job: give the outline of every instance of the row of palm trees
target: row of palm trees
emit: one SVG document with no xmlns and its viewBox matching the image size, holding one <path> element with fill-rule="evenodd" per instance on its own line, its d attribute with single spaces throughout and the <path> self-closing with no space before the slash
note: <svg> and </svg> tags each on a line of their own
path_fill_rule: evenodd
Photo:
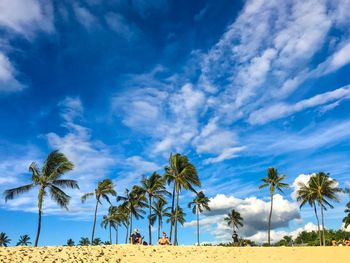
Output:
<svg viewBox="0 0 350 263">
<path fill-rule="evenodd" d="M 103 217 L 101 224 L 104 227 L 109 227 L 110 241 L 112 244 L 112 233 L 111 229 L 115 227 L 118 237 L 118 226 L 124 225 L 126 228 L 126 242 L 128 242 L 128 238 L 132 231 L 133 219 L 143 218 L 146 213 L 144 209 L 148 208 L 148 226 L 149 244 L 152 244 L 151 228 L 158 219 L 158 238 L 160 235 L 160 231 L 162 227 L 163 218 L 167 217 L 167 223 L 170 223 L 170 239 L 174 245 L 178 245 L 178 224 L 184 224 L 185 220 L 185 214 L 179 204 L 179 198 L 182 190 L 191 191 L 197 195 L 189 205 L 197 216 L 197 241 L 199 245 L 199 214 L 204 210 L 210 210 L 208 205 L 209 199 L 205 196 L 203 192 L 197 192 L 194 188 L 202 186 L 195 167 L 186 156 L 179 154 L 170 155 L 169 163 L 165 168 L 164 176 L 154 173 L 148 177 L 143 176 L 139 185 L 133 186 L 131 190 L 126 189 L 124 196 L 117 195 L 113 182 L 108 179 L 99 182 L 95 190 L 85 194 L 80 198 L 83 203 L 89 198 L 95 197 L 95 205 L 91 237 L 91 241 L 95 240 L 95 230 L 99 205 L 101 205 L 103 200 L 111 205 L 109 209 L 108 214 Z M 13 199 L 17 196 L 27 192 L 34 188 L 38 188 L 38 223 L 36 236 L 34 246 L 38 245 L 41 227 L 44 197 L 49 194 L 52 200 L 56 202 L 60 207 L 67 210 L 71 197 L 63 191 L 66 189 L 79 189 L 77 181 L 69 179 L 62 179 L 62 176 L 67 172 L 71 171 L 74 167 L 73 163 L 62 153 L 56 150 L 50 153 L 41 168 L 34 162 L 28 167 L 32 175 L 30 184 L 6 190 L 4 194 L 6 202 Z M 112 205 L 110 197 L 116 197 L 116 202 L 121 202 L 119 206 Z M 171 197 L 171 207 L 166 207 L 167 201 L 167 197 Z M 171 194 L 166 189 L 167 185 L 173 189 Z"/>
<path fill-rule="evenodd" d="M 25 234 L 26 235 L 21 235 L 17 243 L 16 242 L 16 246 L 27 246 L 31 244 L 29 235 Z M 7 233 L 1 232 L 0 235 L 0 247 L 6 247 L 10 244 L 11 240 L 6 234 Z"/>
<path fill-rule="evenodd" d="M 196 215 L 197 223 L 197 244 L 199 244 L 199 214 L 206 210 L 210 210 L 209 200 L 202 191 L 198 192 L 195 188 L 202 186 L 195 167 L 186 156 L 179 154 L 170 155 L 168 164 L 164 169 L 163 177 L 155 172 L 149 176 L 142 176 L 139 186 L 135 184 L 130 190 L 126 188 L 123 196 L 117 195 L 113 182 L 108 179 L 99 182 L 95 190 L 85 194 L 80 198 L 83 203 L 89 198 L 95 197 L 95 205 L 91 236 L 91 240 L 95 241 L 95 230 L 99 205 L 104 201 L 110 204 L 109 213 L 102 218 L 101 226 L 109 229 L 110 244 L 112 241 L 112 229 L 116 229 L 116 240 L 118 244 L 118 227 L 124 226 L 126 230 L 126 236 L 125 243 L 129 242 L 128 238 L 132 232 L 133 219 L 143 219 L 147 213 L 148 225 L 148 242 L 152 244 L 151 228 L 158 220 L 158 236 L 159 238 L 164 218 L 170 223 L 169 238 L 174 245 L 178 245 L 178 224 L 184 224 L 186 215 L 179 204 L 180 192 L 184 190 L 195 193 L 195 198 L 188 205 Z M 71 170 L 75 167 L 62 152 L 54 151 L 48 155 L 41 169 L 34 162 L 28 167 L 32 175 L 30 184 L 7 190 L 4 193 L 6 202 L 34 188 L 38 188 L 38 226 L 34 246 L 38 245 L 41 227 L 41 221 L 44 197 L 48 195 L 61 207 L 67 209 L 71 198 L 63 189 L 80 189 L 76 180 L 62 179 L 63 174 Z M 333 208 L 331 201 L 338 201 L 337 194 L 341 191 L 336 181 L 330 178 L 328 174 L 321 172 L 311 176 L 309 182 L 305 184 L 300 183 L 297 198 L 302 208 L 307 203 L 314 209 L 317 222 L 320 244 L 325 245 L 324 226 L 324 212 L 328 207 Z M 277 169 L 272 167 L 267 169 L 267 176 L 262 179 L 263 184 L 258 189 L 269 187 L 270 205 L 270 210 L 268 218 L 268 244 L 270 245 L 271 220 L 273 211 L 273 197 L 276 191 L 283 192 L 283 188 L 289 188 L 288 184 L 282 182 L 286 176 L 279 173 Z M 241 215 L 233 209 L 224 220 L 235 229 L 243 225 Z M 350 223 L 350 201 L 345 212 L 349 214 L 343 220 L 347 228 Z M 317 210 L 321 210 L 322 228 L 322 234 Z M 111 199 L 113 196 L 120 205 L 112 205 Z M 167 186 L 173 189 L 171 193 L 166 190 Z M 169 197 L 172 204 L 168 207 L 168 199 Z"/>
</svg>

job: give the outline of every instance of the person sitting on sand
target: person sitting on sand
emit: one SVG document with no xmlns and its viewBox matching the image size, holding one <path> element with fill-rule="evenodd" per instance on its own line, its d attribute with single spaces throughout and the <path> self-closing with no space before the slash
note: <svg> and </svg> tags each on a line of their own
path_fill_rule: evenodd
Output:
<svg viewBox="0 0 350 263">
<path fill-rule="evenodd" d="M 332 246 L 337 246 L 337 242 L 334 238 L 331 242 Z"/>
<path fill-rule="evenodd" d="M 136 229 L 135 227 L 134 232 L 131 236 L 130 238 L 131 244 L 142 244 L 142 241 L 143 239 L 140 234 L 137 228 Z"/>
<path fill-rule="evenodd" d="M 168 237 L 167 237 L 165 232 L 162 232 L 162 236 L 163 237 L 159 238 L 158 243 L 158 245 L 170 245 L 170 241 L 169 241 Z"/>
<path fill-rule="evenodd" d="M 343 245 L 346 246 L 350 246 L 350 240 L 348 239 L 344 239 L 343 241 Z"/>
</svg>

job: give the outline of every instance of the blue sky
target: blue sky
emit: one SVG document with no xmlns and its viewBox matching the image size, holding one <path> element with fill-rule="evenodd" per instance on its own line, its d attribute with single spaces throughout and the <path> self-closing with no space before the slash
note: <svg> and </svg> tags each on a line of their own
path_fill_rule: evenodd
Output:
<svg viewBox="0 0 350 263">
<path fill-rule="evenodd" d="M 40 164 L 51 150 L 60 149 L 76 164 L 75 170 L 65 176 L 79 180 L 81 191 L 69 191 L 72 201 L 68 212 L 60 210 L 49 198 L 45 202 L 41 245 L 60 245 L 70 237 L 77 241 L 83 236 L 90 236 L 93 201 L 83 205 L 78 201 L 82 193 L 92 191 L 99 180 L 112 178 L 119 193 L 139 182 L 141 175 L 163 170 L 170 152 L 179 152 L 188 156 L 196 166 L 202 181 L 202 188 L 211 199 L 212 212 L 202 215 L 202 241 L 215 242 L 230 240 L 230 231 L 223 222 L 223 215 L 233 208 L 241 212 L 246 222 L 240 234 L 259 242 L 266 240 L 268 204 L 267 192 L 256 189 L 269 166 L 273 166 L 286 175 L 292 189 L 276 196 L 272 238 L 277 240 L 287 233 L 294 235 L 304 229 L 315 229 L 313 214 L 307 207 L 300 212 L 293 196 L 296 182 L 306 180 L 309 173 L 326 171 L 343 186 L 350 186 L 349 172 L 350 134 L 350 26 L 350 0 L 267 1 L 261 0 L 238 1 L 102 0 L 50 1 L 28 0 L 0 0 L 0 169 L 0 191 L 29 182 L 28 166 L 33 160 Z M 0 200 L 0 231 L 6 232 L 15 243 L 20 234 L 28 233 L 34 239 L 37 221 L 35 198 L 35 190 L 6 204 Z M 341 196 L 341 202 L 331 211 L 327 211 L 326 226 L 339 229 L 347 196 Z M 180 231 L 180 244 L 193 244 L 195 240 L 194 216 L 186 209 L 188 223 Z M 181 201 L 185 207 L 194 195 L 182 192 Z M 107 241 L 109 233 L 97 226 L 97 236 Z M 135 223 L 146 234 L 145 220 Z M 105 203 L 99 213 L 99 220 L 108 207 Z"/>
</svg>

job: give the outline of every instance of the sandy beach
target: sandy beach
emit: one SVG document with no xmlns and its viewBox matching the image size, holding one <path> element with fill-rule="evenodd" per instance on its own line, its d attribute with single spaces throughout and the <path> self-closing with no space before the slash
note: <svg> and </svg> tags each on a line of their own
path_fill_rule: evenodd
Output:
<svg viewBox="0 0 350 263">
<path fill-rule="evenodd" d="M 181 263 L 190 262 L 198 263 L 209 262 L 233 262 L 237 263 L 258 262 L 316 262 L 320 263 L 333 262 L 346 262 L 350 254 L 350 247 L 327 247 L 323 248 L 317 247 L 271 247 L 273 248 L 259 247 L 229 248 L 225 247 L 206 247 L 184 246 L 174 247 L 144 246 L 118 245 L 111 246 L 96 246 L 90 247 L 86 246 L 80 247 L 42 247 L 38 248 L 28 247 L 20 247 L 0 248 L 0 262 L 4 263 L 11 262 L 28 262 L 32 263 L 49 262 L 120 262 L 177 262 Z"/>
</svg>

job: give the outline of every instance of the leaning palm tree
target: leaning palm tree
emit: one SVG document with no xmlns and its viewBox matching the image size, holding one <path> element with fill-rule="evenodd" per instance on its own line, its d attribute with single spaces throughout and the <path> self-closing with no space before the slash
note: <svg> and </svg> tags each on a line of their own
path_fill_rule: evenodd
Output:
<svg viewBox="0 0 350 263">
<path fill-rule="evenodd" d="M 142 177 L 140 186 L 136 186 L 137 189 L 138 187 L 138 192 L 141 194 L 146 195 L 148 202 L 149 213 L 148 214 L 148 224 L 149 240 L 149 244 L 152 245 L 151 219 L 152 211 L 152 201 L 155 199 L 161 200 L 165 200 L 163 196 L 171 194 L 166 190 L 164 183 L 164 180 L 160 175 L 155 172 L 150 176 L 149 177 L 143 176 Z"/>
<path fill-rule="evenodd" d="M 178 213 L 179 207 L 179 197 L 181 189 L 190 190 L 196 192 L 194 189 L 194 186 L 201 186 L 201 185 L 196 169 L 194 165 L 190 163 L 189 159 L 185 156 L 178 153 L 174 155 L 171 154 L 169 160 L 169 166 L 165 167 L 165 173 L 164 177 L 168 184 L 174 183 L 173 184 L 172 211 L 172 214 L 175 210 L 174 214 L 176 219 L 171 222 L 170 231 L 170 241 L 172 234 L 172 229 L 174 226 L 174 245 L 177 245 L 178 241 L 177 240 L 177 224 L 178 220 L 176 218 Z M 176 197 L 176 201 L 174 201 Z"/>
<path fill-rule="evenodd" d="M 268 243 L 270 246 L 270 237 L 271 225 L 271 221 L 273 206 L 273 196 L 275 192 L 276 189 L 281 192 L 283 193 L 282 188 L 289 188 L 288 184 L 282 183 L 281 181 L 287 176 L 278 173 L 277 169 L 270 167 L 267 171 L 267 176 L 266 178 L 262 178 L 263 184 L 259 186 L 259 189 L 269 186 L 270 200 L 271 200 L 270 207 L 270 211 L 268 221 Z"/>
<path fill-rule="evenodd" d="M 41 227 L 41 222 L 43 202 L 44 196 L 49 192 L 52 200 L 56 202 L 59 206 L 68 210 L 68 207 L 71 197 L 64 192 L 61 188 L 79 189 L 77 182 L 75 180 L 61 179 L 63 174 L 72 170 L 74 166 L 72 162 L 70 162 L 64 154 L 56 150 L 49 154 L 41 170 L 40 170 L 35 162 L 31 163 L 29 169 L 32 174 L 31 183 L 17 188 L 9 189 L 4 192 L 5 197 L 5 201 L 11 200 L 20 194 L 27 192 L 35 187 L 39 187 L 38 198 L 38 212 L 39 212 L 37 233 L 34 246 L 38 245 L 39 238 Z"/>
<path fill-rule="evenodd" d="M 17 246 L 29 246 L 27 245 L 31 244 L 29 235 L 25 234 L 25 235 L 20 236 L 20 238 L 16 245 Z"/>
<path fill-rule="evenodd" d="M 158 221 L 158 240 L 160 237 L 160 232 L 162 228 L 163 220 L 164 216 L 165 218 L 167 214 L 169 214 L 170 207 L 166 207 L 166 201 L 162 199 L 158 199 L 157 202 L 153 202 L 152 209 L 153 207 L 153 214 L 151 214 L 151 221 L 152 227 L 157 219 Z"/>
<path fill-rule="evenodd" d="M 124 195 L 126 196 L 119 196 L 117 197 L 117 201 L 122 201 L 122 202 L 121 206 L 127 211 L 128 217 L 127 226 L 131 227 L 130 228 L 130 234 L 132 233 L 132 229 L 133 217 L 136 219 L 142 218 L 141 219 L 145 218 L 143 216 L 146 212 L 142 209 L 148 206 L 146 202 L 147 200 L 145 196 L 139 187 L 133 186 L 132 190 L 130 192 L 127 188 Z M 126 243 L 128 240 L 128 231 L 127 229 L 126 238 Z"/>
<path fill-rule="evenodd" d="M 201 191 L 200 191 L 193 200 L 188 205 L 189 208 L 193 208 L 192 209 L 193 214 L 196 214 L 197 218 L 197 245 L 199 245 L 199 213 L 202 213 L 204 209 L 208 211 L 210 211 L 209 202 L 209 198 L 205 196 L 205 194 Z"/>
<path fill-rule="evenodd" d="M 4 232 L 1 232 L 0 235 L 0 247 L 6 247 L 10 244 L 11 240 Z"/>
<path fill-rule="evenodd" d="M 297 195 L 296 197 L 298 202 L 300 202 L 300 209 L 307 203 L 312 207 L 314 208 L 314 211 L 317 222 L 319 239 L 320 246 L 322 245 L 322 241 L 320 227 L 319 219 L 316 206 L 317 197 L 308 184 L 309 183 L 305 184 L 301 182 L 298 183 L 299 190 L 297 191 Z"/>
<path fill-rule="evenodd" d="M 105 199 L 110 205 L 111 203 L 108 196 L 109 195 L 116 196 L 116 192 L 114 189 L 114 185 L 112 181 L 108 179 L 102 180 L 104 181 L 99 182 L 97 187 L 94 192 L 87 193 L 85 194 L 81 197 L 81 201 L 84 203 L 89 197 L 95 196 L 96 200 L 96 202 L 94 214 L 94 219 L 92 229 L 92 235 L 91 240 L 93 241 L 94 240 L 94 236 L 96 221 L 97 212 L 98 208 L 98 205 L 101 204 L 101 198 Z"/>
<path fill-rule="evenodd" d="M 90 241 L 89 238 L 85 237 L 81 237 L 80 241 L 79 242 L 79 246 L 86 246 L 90 245 Z"/>
<path fill-rule="evenodd" d="M 325 246 L 325 233 L 324 214 L 325 206 L 333 207 L 330 202 L 334 201 L 338 202 L 337 192 L 338 193 L 342 191 L 338 186 L 338 182 L 334 180 L 329 177 L 329 175 L 323 172 L 319 172 L 311 176 L 309 182 L 309 186 L 311 190 L 315 196 L 321 210 L 322 226 L 322 236 L 323 246 Z"/>
<path fill-rule="evenodd" d="M 227 215 L 224 219 L 226 221 L 228 226 L 232 226 L 233 232 L 233 234 L 236 228 L 238 230 L 239 227 L 243 227 L 243 219 L 240 214 L 240 213 L 232 209 L 230 213 L 228 214 Z"/>
</svg>

